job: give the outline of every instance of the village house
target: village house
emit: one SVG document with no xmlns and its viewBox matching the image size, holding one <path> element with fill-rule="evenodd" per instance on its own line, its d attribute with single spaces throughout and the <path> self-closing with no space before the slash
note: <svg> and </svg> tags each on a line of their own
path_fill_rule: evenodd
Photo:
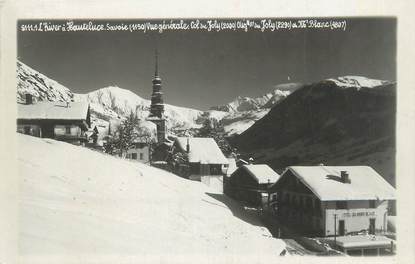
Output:
<svg viewBox="0 0 415 264">
<path fill-rule="evenodd" d="M 150 163 L 150 146 L 148 143 L 144 142 L 140 142 L 138 139 L 133 142 L 133 146 L 129 149 L 128 149 L 126 154 L 126 158 L 129 159 L 143 163 Z"/>
<path fill-rule="evenodd" d="M 83 145 L 88 141 L 86 132 L 90 126 L 90 112 L 88 103 L 84 102 L 54 102 L 44 101 L 34 102 L 31 94 L 26 94 L 26 103 L 18 103 L 17 110 L 17 132 L 43 138 L 50 138 L 78 145 Z"/>
<path fill-rule="evenodd" d="M 157 139 L 156 136 L 156 126 L 153 122 L 141 120 L 139 120 L 136 128 L 135 129 L 135 137 L 136 137 L 133 141 L 132 145 L 126 152 L 126 158 L 143 163 L 150 164 L 152 160 L 152 156 L 151 152 L 154 144 L 155 144 Z"/>
<path fill-rule="evenodd" d="M 223 190 L 223 175 L 226 174 L 226 170 L 225 166 L 229 163 L 228 161 L 213 138 L 187 137 L 177 137 L 173 145 L 173 154 L 179 153 L 187 155 L 187 161 L 179 167 L 186 167 L 186 169 L 180 169 L 175 172 L 184 177 L 189 179 L 203 182 L 209 186 L 214 186 L 218 189 Z"/>
<path fill-rule="evenodd" d="M 271 195 L 271 205 L 274 205 L 278 219 L 283 223 L 294 226 L 296 230 L 305 234 L 313 234 L 323 236 L 342 236 L 359 232 L 366 231 L 371 234 L 375 234 L 387 231 L 389 201 L 395 200 L 395 189 L 380 176 L 375 170 L 367 166 L 296 166 L 288 167 L 282 174 L 278 181 L 270 187 L 269 191 Z"/>
<path fill-rule="evenodd" d="M 243 201 L 255 206 L 260 206 L 268 201 L 268 187 L 270 186 L 278 180 L 279 176 L 272 168 L 265 164 L 252 164 L 248 165 L 244 165 L 235 170 L 227 180 L 225 186 L 224 185 L 225 194 L 237 200 Z"/>
</svg>

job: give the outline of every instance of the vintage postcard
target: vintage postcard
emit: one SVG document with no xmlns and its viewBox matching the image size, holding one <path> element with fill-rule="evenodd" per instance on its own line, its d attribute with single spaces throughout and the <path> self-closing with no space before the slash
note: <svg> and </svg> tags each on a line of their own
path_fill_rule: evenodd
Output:
<svg viewBox="0 0 415 264">
<path fill-rule="evenodd" d="M 413 241 L 411 197 L 402 193 L 414 182 L 407 167 L 411 157 L 414 109 L 411 103 L 413 92 L 406 93 L 409 76 L 397 71 L 405 65 L 400 59 L 400 33 L 408 18 L 394 10 L 359 11 L 354 14 L 352 7 L 343 13 L 337 8 L 325 13 L 309 12 L 302 6 L 280 12 L 246 13 L 239 2 L 230 4 L 230 13 L 153 13 L 164 6 L 147 4 L 136 15 L 129 9 L 140 7 L 130 2 L 122 7 L 106 5 L 40 1 L 45 5 L 28 3 L 5 4 L 2 31 L 2 114 L 10 120 L 2 151 L 10 184 L 5 187 L 5 207 L 9 217 L 5 221 L 10 244 L 5 245 L 4 263 L 13 256 L 16 261 L 25 263 L 202 262 L 214 263 L 325 262 L 393 263 L 413 258 L 407 251 Z"/>
</svg>

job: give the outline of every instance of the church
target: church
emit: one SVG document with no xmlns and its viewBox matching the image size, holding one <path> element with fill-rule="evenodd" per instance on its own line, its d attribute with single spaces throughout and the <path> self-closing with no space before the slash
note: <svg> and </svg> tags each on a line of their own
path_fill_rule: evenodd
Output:
<svg viewBox="0 0 415 264">
<path fill-rule="evenodd" d="M 153 89 L 151 97 L 151 102 L 149 118 L 148 116 L 147 120 L 156 124 L 157 128 L 157 143 L 161 144 L 165 142 L 166 140 L 167 129 L 166 124 L 166 118 L 164 115 L 164 106 L 161 79 L 158 72 L 158 53 L 156 50 L 155 59 L 155 72 L 154 77 L 152 81 L 152 87 Z"/>
</svg>

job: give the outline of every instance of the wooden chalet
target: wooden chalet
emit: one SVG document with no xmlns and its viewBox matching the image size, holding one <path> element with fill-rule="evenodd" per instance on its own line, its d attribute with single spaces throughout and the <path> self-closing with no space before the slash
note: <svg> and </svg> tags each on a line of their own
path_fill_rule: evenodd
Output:
<svg viewBox="0 0 415 264">
<path fill-rule="evenodd" d="M 235 170 L 227 180 L 224 189 L 225 194 L 237 200 L 244 201 L 251 205 L 256 206 L 260 206 L 268 200 L 268 187 L 277 181 L 280 176 L 266 164 L 251 164 L 249 165 L 244 165 Z"/>
<path fill-rule="evenodd" d="M 176 172 L 180 175 L 191 180 L 201 181 L 210 186 L 216 185 L 221 191 L 223 188 L 223 175 L 227 173 L 225 167 L 229 162 L 222 152 L 213 138 L 187 137 L 177 137 L 173 145 L 173 153 L 184 153 L 187 157 L 187 161 L 183 162 Z M 187 168 L 185 169 L 179 169 L 181 168 Z"/>
<path fill-rule="evenodd" d="M 43 138 L 51 138 L 79 145 L 87 142 L 87 137 L 86 132 L 90 126 L 90 111 L 88 103 L 84 102 L 51 102 L 47 101 L 33 102 L 31 95 L 26 95 L 26 103 L 19 103 L 17 111 L 17 132 Z"/>
</svg>

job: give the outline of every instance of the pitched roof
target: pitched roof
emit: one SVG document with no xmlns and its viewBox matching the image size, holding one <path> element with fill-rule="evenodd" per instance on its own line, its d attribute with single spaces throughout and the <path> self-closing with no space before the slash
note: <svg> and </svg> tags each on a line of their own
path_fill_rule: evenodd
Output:
<svg viewBox="0 0 415 264">
<path fill-rule="evenodd" d="M 372 168 L 368 166 L 292 166 L 287 168 L 283 175 L 288 171 L 290 171 L 302 182 L 322 201 L 351 200 L 371 200 L 375 199 L 388 200 L 395 200 L 395 189 L 387 182 Z M 347 171 L 351 182 L 349 183 L 344 183 L 340 180 L 341 175 L 341 171 Z"/>
<path fill-rule="evenodd" d="M 176 141 L 180 148 L 185 151 L 188 140 L 189 140 L 190 151 L 189 152 L 189 162 L 193 163 L 212 164 L 228 164 L 228 161 L 222 152 L 213 138 L 187 137 L 177 137 Z"/>
<path fill-rule="evenodd" d="M 67 106 L 66 102 L 57 102 L 42 101 L 31 104 L 18 104 L 17 119 L 50 119 L 57 120 L 61 119 L 66 120 L 86 120 L 88 114 L 89 106 L 87 102 L 72 102 Z"/>
<path fill-rule="evenodd" d="M 247 172 L 257 180 L 259 184 L 270 183 L 275 183 L 278 179 L 280 176 L 271 168 L 268 165 L 264 164 L 252 164 L 248 165 L 243 165 L 241 168 L 245 169 Z"/>
<path fill-rule="evenodd" d="M 227 158 L 228 162 L 228 168 L 226 174 L 228 176 L 230 176 L 237 168 L 236 162 L 235 158 Z"/>
</svg>

